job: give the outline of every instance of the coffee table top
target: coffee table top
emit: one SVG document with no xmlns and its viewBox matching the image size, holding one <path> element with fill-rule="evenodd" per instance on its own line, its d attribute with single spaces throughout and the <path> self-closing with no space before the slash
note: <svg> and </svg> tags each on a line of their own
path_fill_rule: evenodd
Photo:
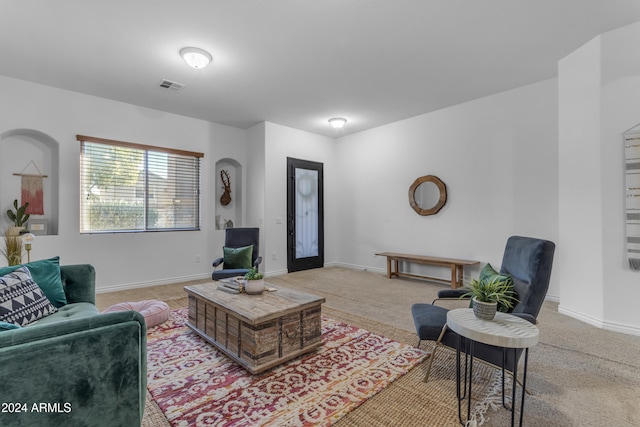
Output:
<svg viewBox="0 0 640 427">
<path fill-rule="evenodd" d="M 184 288 L 187 293 L 198 296 L 234 313 L 238 317 L 249 324 L 256 325 L 269 320 L 277 318 L 290 313 L 299 311 L 309 307 L 315 307 L 325 302 L 325 298 L 291 289 L 278 286 L 267 285 L 278 290 L 272 292 L 266 291 L 259 295 L 239 294 L 233 294 L 217 289 L 219 282 L 214 282 L 188 286 Z"/>
<path fill-rule="evenodd" d="M 447 313 L 447 326 L 455 332 L 462 336 L 472 340 L 486 344 L 502 347 L 511 348 L 527 348 L 532 347 L 538 343 L 539 339 L 539 331 L 537 327 L 531 323 L 521 318 L 510 314 L 498 312 L 493 320 L 485 320 L 477 318 L 470 308 L 449 310 Z"/>
</svg>

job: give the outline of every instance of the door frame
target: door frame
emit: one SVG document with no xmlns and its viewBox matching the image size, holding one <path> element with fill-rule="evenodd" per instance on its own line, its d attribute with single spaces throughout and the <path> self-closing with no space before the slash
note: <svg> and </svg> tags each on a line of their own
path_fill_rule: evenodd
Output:
<svg viewBox="0 0 640 427">
<path fill-rule="evenodd" d="M 323 163 L 287 157 L 287 267 L 289 272 L 305 270 L 315 268 L 320 268 L 324 266 L 324 204 Z M 315 170 L 318 172 L 318 256 L 296 259 L 296 239 L 295 232 L 296 228 L 295 193 L 296 188 L 295 173 L 296 168 Z"/>
</svg>

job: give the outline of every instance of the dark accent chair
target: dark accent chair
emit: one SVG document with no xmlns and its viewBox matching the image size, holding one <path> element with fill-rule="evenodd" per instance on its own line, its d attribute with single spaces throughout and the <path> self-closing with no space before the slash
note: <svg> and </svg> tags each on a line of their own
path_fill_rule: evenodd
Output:
<svg viewBox="0 0 640 427">
<path fill-rule="evenodd" d="M 259 254 L 259 228 L 227 228 L 225 231 L 225 247 L 235 248 L 253 245 L 252 260 L 252 266 L 257 269 L 263 258 Z M 224 259 L 221 257 L 213 261 L 214 270 L 212 274 L 212 280 L 218 280 L 230 277 L 245 275 L 249 269 L 224 269 Z M 223 267 L 219 270 L 215 269 L 221 265 Z"/>
<path fill-rule="evenodd" d="M 512 276 L 519 301 L 510 312 L 535 324 L 548 289 L 555 248 L 555 244 L 550 241 L 527 237 L 511 236 L 507 241 L 500 272 Z M 445 327 L 448 309 L 435 305 L 437 299 L 457 299 L 467 291 L 463 289 L 446 289 L 438 292 L 438 298 L 431 304 L 426 303 L 414 304 L 411 308 L 417 334 L 419 338 L 418 347 L 422 340 L 429 340 L 436 341 L 428 366 L 425 381 L 427 381 L 436 351 L 441 344 L 451 348 L 457 348 L 458 334 Z M 475 342 L 473 356 L 496 366 L 502 366 L 503 353 L 502 348 Z M 512 372 L 522 353 L 523 349 L 518 349 L 514 357 L 513 351 L 506 352 L 507 356 L 504 366 L 506 370 Z M 465 346 L 466 340 L 461 340 L 461 346 Z"/>
</svg>

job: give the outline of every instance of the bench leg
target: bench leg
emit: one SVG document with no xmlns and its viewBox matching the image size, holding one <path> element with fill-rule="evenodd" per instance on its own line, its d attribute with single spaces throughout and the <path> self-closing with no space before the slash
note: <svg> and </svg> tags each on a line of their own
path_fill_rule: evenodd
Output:
<svg viewBox="0 0 640 427">
<path fill-rule="evenodd" d="M 388 274 L 389 278 L 396 277 L 400 277 L 399 272 L 399 260 L 395 259 L 388 261 Z M 393 266 L 391 263 L 393 260 Z"/>
<path fill-rule="evenodd" d="M 452 289 L 456 289 L 458 287 L 457 272 L 457 268 L 456 264 L 451 264 L 451 285 Z"/>
</svg>

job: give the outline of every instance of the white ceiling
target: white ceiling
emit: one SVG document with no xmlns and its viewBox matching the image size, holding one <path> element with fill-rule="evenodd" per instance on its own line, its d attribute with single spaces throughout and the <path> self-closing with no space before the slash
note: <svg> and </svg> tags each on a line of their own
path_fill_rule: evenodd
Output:
<svg viewBox="0 0 640 427">
<path fill-rule="evenodd" d="M 640 20 L 640 0 L 178 0 L 0 0 L 0 74 L 12 77 L 243 128 L 264 120 L 329 136 L 341 136 L 557 76 L 557 61 L 599 34 Z M 189 69 L 177 52 L 188 45 L 203 48 L 214 56 L 213 64 L 202 70 Z M 156 87 L 163 78 L 187 85 L 177 92 Z M 326 121 L 337 115 L 350 120 L 342 130 L 333 130 Z"/>
</svg>

